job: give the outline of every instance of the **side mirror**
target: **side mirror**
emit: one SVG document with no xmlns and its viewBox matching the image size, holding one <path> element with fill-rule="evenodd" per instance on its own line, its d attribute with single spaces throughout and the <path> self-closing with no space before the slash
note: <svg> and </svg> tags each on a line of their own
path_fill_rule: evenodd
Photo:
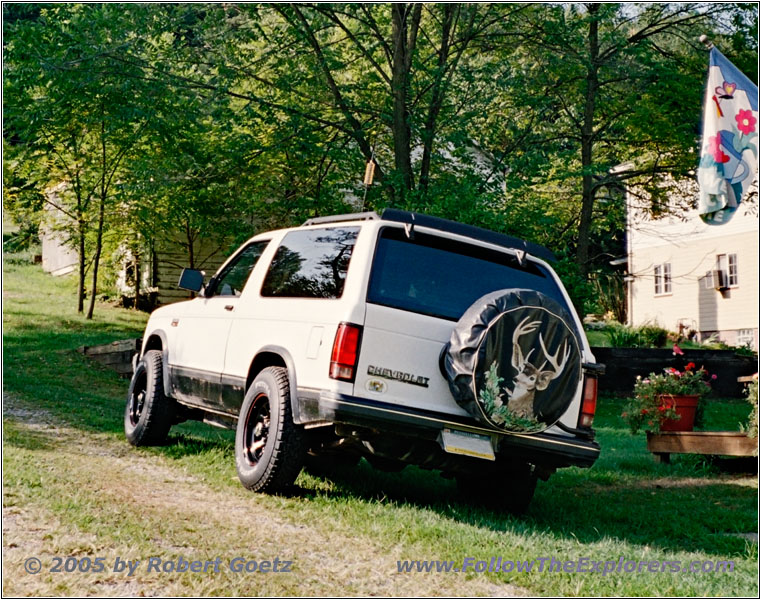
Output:
<svg viewBox="0 0 761 600">
<path fill-rule="evenodd" d="M 204 274 L 202 271 L 186 268 L 182 272 L 178 284 L 179 288 L 191 291 L 197 293 L 201 291 L 204 285 Z"/>
</svg>

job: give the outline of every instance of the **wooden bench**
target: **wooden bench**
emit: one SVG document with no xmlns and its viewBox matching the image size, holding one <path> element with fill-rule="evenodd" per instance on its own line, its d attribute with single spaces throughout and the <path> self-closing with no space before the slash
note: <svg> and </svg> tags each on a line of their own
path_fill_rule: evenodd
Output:
<svg viewBox="0 0 761 600">
<path fill-rule="evenodd" d="M 656 462 L 670 464 L 670 454 L 693 454 L 739 456 L 754 456 L 758 449 L 758 439 L 748 437 L 744 432 L 664 432 L 656 434 L 651 432 L 647 432 L 647 448 L 654 456 Z"/>
</svg>

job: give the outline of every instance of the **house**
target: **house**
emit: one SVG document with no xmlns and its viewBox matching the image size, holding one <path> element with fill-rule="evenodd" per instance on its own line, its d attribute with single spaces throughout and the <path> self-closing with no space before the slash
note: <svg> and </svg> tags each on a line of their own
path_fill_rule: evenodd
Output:
<svg viewBox="0 0 761 600">
<path fill-rule="evenodd" d="M 44 204 L 45 216 L 40 226 L 39 232 L 41 245 L 42 267 L 44 271 L 55 276 L 65 275 L 76 270 L 78 263 L 78 253 L 72 245 L 66 244 L 67 236 L 62 229 L 67 219 L 61 211 L 54 207 L 60 206 L 60 195 L 66 184 L 59 184 L 50 188 L 46 192 L 49 201 Z"/>
<path fill-rule="evenodd" d="M 209 275 L 213 274 L 226 259 L 229 253 L 231 240 L 210 234 L 204 236 L 192 235 L 178 227 L 177 231 L 168 231 L 164 237 L 152 244 L 142 244 L 140 260 L 137 265 L 132 253 L 123 244 L 110 256 L 104 255 L 101 261 L 114 271 L 116 289 L 127 307 L 135 301 L 135 275 L 139 274 L 140 281 L 141 307 L 151 309 L 161 305 L 188 299 L 188 292 L 177 287 L 182 269 L 190 264 L 191 253 L 194 267 L 204 271 Z M 45 205 L 45 216 L 40 228 L 43 270 L 54 276 L 62 276 L 76 271 L 79 262 L 77 250 L 68 242 L 67 223 L 71 218 L 58 208 L 62 204 L 60 196 L 67 186 L 64 182 L 46 189 L 48 200 Z M 107 277 L 102 275 L 101 286 Z"/>
<path fill-rule="evenodd" d="M 137 273 L 140 281 L 141 308 L 150 310 L 158 306 L 189 299 L 193 295 L 177 287 L 183 268 L 190 266 L 189 253 L 189 242 L 176 232 L 169 232 L 169 234 L 152 245 L 144 245 L 138 265 L 132 252 L 123 245 L 117 250 L 112 258 L 112 264 L 116 266 L 116 276 L 115 287 L 121 295 L 124 306 L 133 306 L 135 293 L 135 277 Z M 204 271 L 210 277 L 228 257 L 229 242 L 208 236 L 203 238 L 197 238 L 192 241 L 194 261 L 194 268 Z"/>
<path fill-rule="evenodd" d="M 697 198 L 697 186 L 690 182 L 682 185 L 682 201 L 672 199 L 666 215 L 654 218 L 647 209 L 648 198 L 641 194 L 627 193 L 628 324 L 634 326 L 651 323 L 704 341 L 712 337 L 731 346 L 749 346 L 758 351 L 759 341 L 759 224 L 757 192 L 751 193 L 752 199 L 741 204 L 731 222 L 721 225 L 706 225 L 700 218 L 692 200 Z"/>
</svg>

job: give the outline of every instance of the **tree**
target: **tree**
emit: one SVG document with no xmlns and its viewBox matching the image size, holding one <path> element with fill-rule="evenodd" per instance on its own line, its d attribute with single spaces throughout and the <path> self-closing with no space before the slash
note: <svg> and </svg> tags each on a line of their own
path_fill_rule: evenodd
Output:
<svg viewBox="0 0 761 600">
<path fill-rule="evenodd" d="M 5 111 L 6 125 L 13 150 L 34 174 L 34 183 L 61 218 L 53 219 L 68 235 L 69 242 L 76 247 L 79 258 L 77 311 L 84 311 L 85 276 L 89 264 L 92 276 L 87 317 L 92 319 L 109 206 L 114 203 L 116 183 L 126 160 L 150 120 L 155 90 L 136 86 L 137 74 L 118 74 L 103 57 L 103 48 L 114 45 L 112 38 L 129 33 L 131 25 L 119 7 L 111 5 L 55 5 L 41 10 L 37 18 L 19 19 L 5 26 L 11 40 L 6 44 Z M 59 183 L 56 196 L 44 191 Z"/>
<path fill-rule="evenodd" d="M 260 141 L 256 158 L 264 161 L 283 150 L 290 167 L 294 164 L 290 151 L 311 161 L 299 163 L 300 195 L 318 196 L 342 186 L 344 192 L 355 190 L 365 162 L 373 159 L 383 195 L 371 191 L 371 204 L 422 207 L 432 198 L 431 185 L 453 165 L 464 171 L 479 171 L 471 154 L 478 151 L 478 139 L 464 135 L 471 102 L 476 98 L 480 108 L 487 105 L 492 71 L 484 66 L 501 58 L 482 53 L 477 44 L 505 36 L 522 7 L 490 5 L 350 5 L 300 4 L 294 5 L 189 6 L 187 39 L 195 42 L 174 50 L 170 76 L 179 84 L 229 95 L 249 110 L 253 108 L 268 119 L 259 118 L 272 137 Z"/>
<path fill-rule="evenodd" d="M 530 143 L 539 150 L 523 149 L 522 164 L 539 174 L 529 185 L 554 183 L 572 197 L 576 263 L 583 279 L 589 270 L 596 203 L 608 187 L 633 180 L 664 197 L 661 174 L 686 175 L 694 166 L 694 148 L 701 109 L 702 85 L 705 59 L 694 32 L 714 27 L 714 18 L 726 9 L 716 4 L 586 4 L 542 6 L 530 33 L 522 39 L 518 69 L 530 64 L 525 93 L 515 97 L 514 110 L 531 114 L 541 110 L 546 117 L 538 120 Z"/>
</svg>

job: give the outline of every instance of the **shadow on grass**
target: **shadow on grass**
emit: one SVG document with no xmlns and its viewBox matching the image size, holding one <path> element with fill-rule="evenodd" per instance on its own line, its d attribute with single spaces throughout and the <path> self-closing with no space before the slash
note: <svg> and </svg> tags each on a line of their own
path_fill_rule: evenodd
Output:
<svg viewBox="0 0 761 600">
<path fill-rule="evenodd" d="M 454 482 L 442 478 L 437 474 L 410 467 L 398 474 L 380 473 L 363 461 L 358 468 L 337 468 L 330 476 L 322 476 L 335 484 L 330 492 L 317 492 L 336 498 L 349 496 L 360 500 L 405 503 L 436 512 L 456 521 L 497 531 L 513 530 L 547 532 L 583 543 L 592 543 L 611 538 L 670 551 L 702 551 L 710 554 L 743 556 L 747 554 L 747 541 L 730 534 L 756 531 L 756 489 L 727 481 L 693 478 L 668 481 L 624 478 L 615 486 L 600 486 L 587 473 L 576 470 L 576 486 L 555 485 L 552 478 L 547 482 L 540 482 L 534 500 L 525 515 L 513 516 L 501 511 L 469 503 L 460 495 Z M 303 489 L 297 494 L 307 498 L 316 495 L 315 490 Z"/>
</svg>

